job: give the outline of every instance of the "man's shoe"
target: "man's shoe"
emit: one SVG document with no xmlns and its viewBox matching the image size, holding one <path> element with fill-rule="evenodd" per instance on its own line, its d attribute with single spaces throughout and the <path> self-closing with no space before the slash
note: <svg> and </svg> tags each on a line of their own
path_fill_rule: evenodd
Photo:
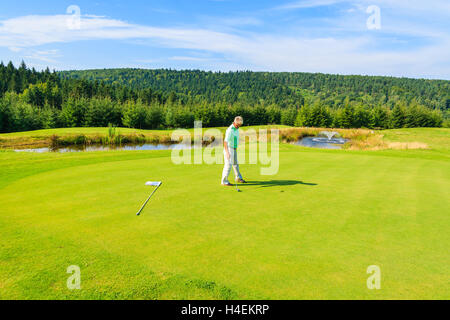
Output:
<svg viewBox="0 0 450 320">
<path fill-rule="evenodd" d="M 226 184 L 222 183 L 222 186 L 232 186 L 230 187 L 234 186 L 232 184 L 228 182 L 229 183 L 224 183 Z"/>
<path fill-rule="evenodd" d="M 237 180 L 237 182 L 242 183 L 247 183 L 245 180 L 240 178 L 240 179 Z"/>
</svg>

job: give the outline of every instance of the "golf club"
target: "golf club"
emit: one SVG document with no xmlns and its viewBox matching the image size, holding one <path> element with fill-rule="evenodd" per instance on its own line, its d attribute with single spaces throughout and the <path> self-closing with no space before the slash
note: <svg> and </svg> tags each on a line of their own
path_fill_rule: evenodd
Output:
<svg viewBox="0 0 450 320">
<path fill-rule="evenodd" d="M 141 212 L 149 200 L 159 187 L 162 183 L 161 181 L 148 181 L 144 184 L 147 186 L 156 186 L 156 187 L 147 199 L 139 210 L 136 215 L 140 215 Z"/>
</svg>

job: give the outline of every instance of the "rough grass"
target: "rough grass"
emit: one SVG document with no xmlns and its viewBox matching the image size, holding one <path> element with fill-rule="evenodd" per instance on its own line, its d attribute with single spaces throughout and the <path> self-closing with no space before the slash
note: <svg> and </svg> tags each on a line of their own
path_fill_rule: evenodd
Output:
<svg viewBox="0 0 450 320">
<path fill-rule="evenodd" d="M 393 142 L 426 141 L 430 150 L 385 150 L 379 151 L 319 150 L 286 144 L 280 145 L 280 171 L 274 176 L 260 176 L 259 165 L 241 165 L 244 176 L 250 183 L 240 186 L 242 193 L 219 186 L 222 165 L 176 165 L 171 162 L 170 151 L 119 151 L 72 153 L 17 153 L 8 151 L 0 153 L 0 299 L 320 299 L 450 299 L 449 291 L 450 199 L 450 159 L 447 147 L 448 131 L 410 130 L 411 136 L 389 131 L 384 134 Z M 381 290 L 368 290 L 366 286 L 368 265 L 379 265 L 382 273 Z M 160 180 L 164 182 L 139 218 L 134 215 L 151 190 L 143 185 L 146 180 Z M 77 264 L 81 269 L 81 290 L 68 290 L 66 267 Z"/>
<path fill-rule="evenodd" d="M 371 136 L 375 134 L 373 130 L 363 129 L 351 129 L 317 128 L 311 128 L 302 127 L 298 128 L 288 128 L 280 130 L 280 139 L 285 142 L 293 142 L 298 140 L 304 137 L 312 136 L 316 136 L 322 131 L 333 131 L 338 132 L 339 136 L 348 139 L 357 139 L 364 140 Z"/>
<path fill-rule="evenodd" d="M 344 149 L 355 150 L 384 150 L 388 149 L 399 150 L 428 149 L 429 147 L 427 144 L 422 142 L 390 142 L 384 139 L 384 135 L 380 134 L 369 136 L 362 139 L 355 139 L 348 142 L 344 145 Z"/>
<path fill-rule="evenodd" d="M 418 142 L 426 144 L 429 148 L 436 149 L 443 149 L 447 150 L 450 149 L 450 128 L 411 128 L 409 129 L 398 129 L 386 130 L 380 131 L 383 135 L 384 140 L 391 142 Z"/>
<path fill-rule="evenodd" d="M 352 150 L 383 150 L 387 149 L 402 150 L 425 149 L 443 149 L 448 150 L 450 147 L 450 128 L 410 128 L 406 129 L 396 129 L 376 131 L 371 135 L 361 138 L 355 137 L 343 147 Z"/>
</svg>

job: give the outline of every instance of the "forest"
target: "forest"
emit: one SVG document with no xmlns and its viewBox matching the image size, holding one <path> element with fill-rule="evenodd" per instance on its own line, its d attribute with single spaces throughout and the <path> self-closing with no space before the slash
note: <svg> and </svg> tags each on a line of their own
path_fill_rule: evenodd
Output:
<svg viewBox="0 0 450 320">
<path fill-rule="evenodd" d="M 235 115 L 242 115 L 246 125 L 280 124 L 307 127 L 372 128 L 433 127 L 449 126 L 450 112 L 450 81 L 368 76 L 351 76 L 305 73 L 284 73 L 243 71 L 235 72 L 210 72 L 195 70 L 180 71 L 164 69 L 153 70 L 141 69 L 110 69 L 55 72 L 48 69 L 40 71 L 27 67 L 24 61 L 16 68 L 11 61 L 6 65 L 2 62 L 0 66 L 0 132 L 10 132 L 63 127 L 98 127 L 110 125 L 146 129 L 183 128 L 193 127 L 194 120 L 201 120 L 204 127 L 225 126 L 230 124 Z"/>
</svg>

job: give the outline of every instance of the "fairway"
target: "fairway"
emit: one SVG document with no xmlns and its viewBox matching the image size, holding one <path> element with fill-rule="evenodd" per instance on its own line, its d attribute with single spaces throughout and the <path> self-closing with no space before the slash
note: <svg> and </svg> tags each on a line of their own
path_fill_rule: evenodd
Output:
<svg viewBox="0 0 450 320">
<path fill-rule="evenodd" d="M 281 143 L 279 172 L 273 176 L 260 176 L 260 165 L 241 165 L 241 171 L 249 183 L 239 185 L 241 192 L 220 185 L 222 165 L 174 165 L 171 160 L 171 151 L 121 151 L 35 154 L 31 153 L 0 152 L 0 299 L 450 299 L 450 285 L 450 176 L 449 129 L 409 129 L 390 131 L 387 135 L 395 142 L 413 135 L 412 142 L 424 138 L 431 148 L 426 150 L 351 151 L 310 149 Z M 375 264 L 381 268 L 381 290 L 368 290 L 366 268 Z M 68 290 L 66 268 L 75 264 L 81 269 L 81 290 Z M 135 214 L 153 189 L 143 185 L 148 180 L 164 181 L 138 218 Z"/>
</svg>

